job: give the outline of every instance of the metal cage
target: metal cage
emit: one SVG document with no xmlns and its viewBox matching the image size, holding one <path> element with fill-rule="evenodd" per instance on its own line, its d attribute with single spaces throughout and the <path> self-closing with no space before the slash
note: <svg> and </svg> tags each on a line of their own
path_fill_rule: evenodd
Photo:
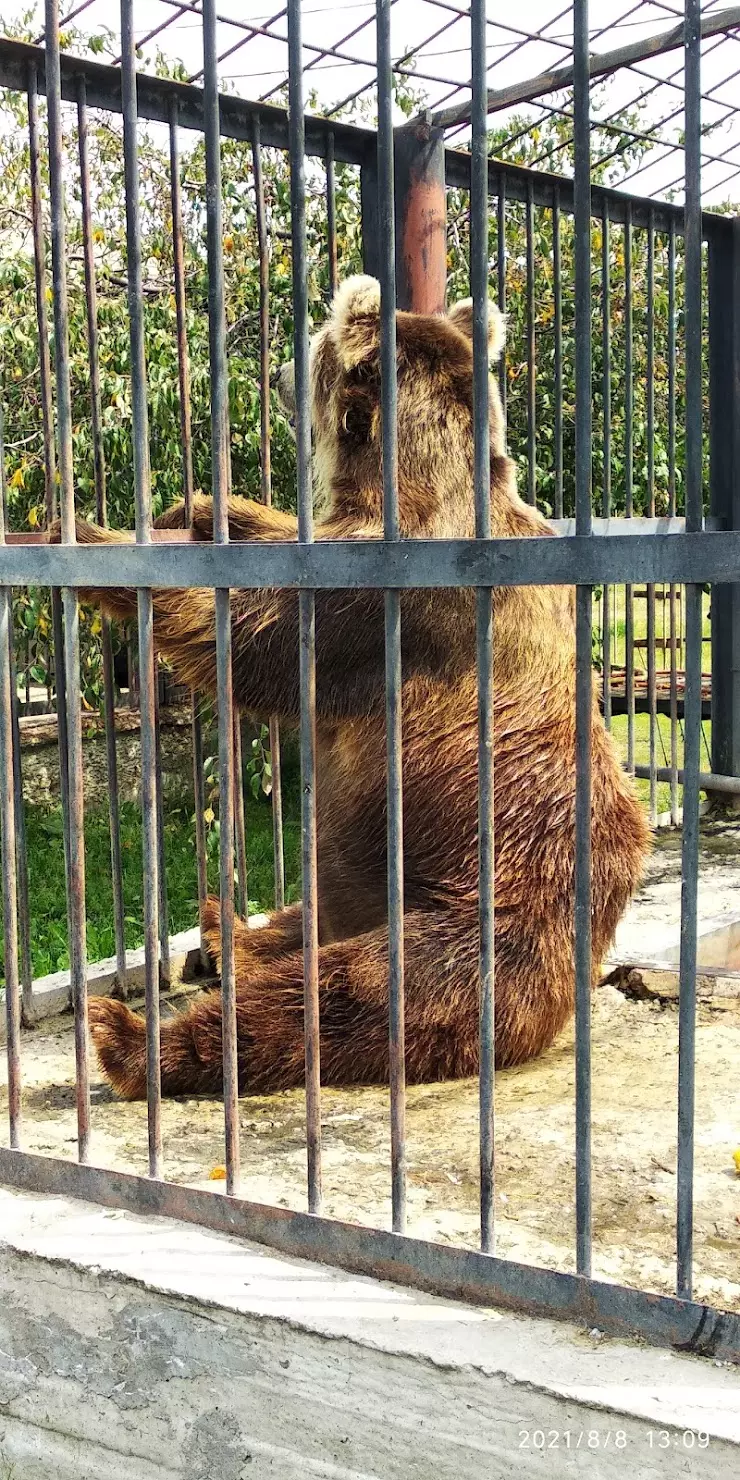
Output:
<svg viewBox="0 0 740 1480">
<path fill-rule="evenodd" d="M 214 0 L 203 0 L 204 88 L 137 74 L 132 0 L 121 0 L 122 56 L 119 70 L 61 52 L 57 0 L 46 0 L 46 49 L 0 41 L 0 86 L 27 93 L 48 517 L 59 494 L 63 542 L 55 546 L 0 528 L 0 800 L 1 806 L 10 1147 L 0 1150 L 0 1181 L 170 1215 L 252 1238 L 290 1253 L 465 1298 L 574 1319 L 617 1332 L 740 1361 L 740 1316 L 692 1302 L 693 1155 L 699 790 L 740 794 L 740 232 L 737 220 L 701 210 L 699 0 L 685 0 L 686 198 L 684 207 L 634 197 L 591 183 L 587 0 L 575 0 L 573 61 L 576 173 L 572 181 L 489 159 L 487 129 L 485 0 L 471 0 L 471 152 L 445 147 L 445 121 L 423 119 L 393 133 L 390 0 L 377 0 L 377 132 L 305 114 L 300 0 L 287 0 L 290 57 L 289 109 L 219 95 Z M 493 589 L 500 585 L 558 584 L 576 586 L 576 1275 L 529 1267 L 495 1255 Z M 405 1233 L 401 594 L 405 589 L 475 587 L 477 603 L 480 961 L 480 1252 L 412 1240 Z M 659 778 L 671 781 L 671 810 L 683 788 L 676 1295 L 673 1299 L 591 1278 L 590 854 L 593 587 L 603 587 L 604 710 L 608 722 L 616 702 L 628 715 L 631 767 L 651 780 L 651 813 Z M 322 1216 L 315 794 L 315 592 L 329 589 L 373 588 L 385 592 L 392 1233 L 335 1222 Z M 231 589 L 291 587 L 299 592 L 308 1213 L 258 1206 L 241 1199 L 234 952 L 234 847 L 246 902 L 237 736 L 231 687 Z M 211 587 L 216 592 L 226 1197 L 168 1184 L 164 1175 L 160 1117 L 159 971 L 167 975 L 167 905 L 164 885 L 152 589 Z M 149 1179 L 95 1167 L 90 1132 L 78 595 L 80 587 L 135 587 L 138 593 L 147 1017 Z M 75 1026 L 78 1164 L 22 1151 L 21 1011 L 31 1001 L 17 702 L 12 628 L 12 587 L 44 586 L 52 589 Z M 334 172 L 338 162 L 360 169 L 365 269 L 381 278 L 384 539 L 334 543 L 313 542 L 306 288 L 306 157 L 325 166 L 331 286 L 337 278 Z M 227 498 L 230 490 L 220 155 L 221 138 L 243 140 L 252 150 L 260 247 L 262 498 L 269 500 L 269 316 L 261 149 L 289 152 L 297 392 L 297 543 L 241 544 L 229 541 Z M 205 135 L 214 537 L 211 545 L 152 533 L 142 281 L 139 233 L 138 118 L 167 124 L 170 150 L 184 495 L 191 509 L 193 489 L 178 143 L 182 129 Z M 88 109 L 123 114 L 136 540 L 110 549 L 76 545 L 62 156 L 62 101 L 78 110 L 97 513 L 106 522 L 105 471 L 97 383 L 95 270 L 86 155 Z M 461 192 L 470 219 L 470 272 L 474 300 L 476 538 L 438 541 L 401 539 L 397 483 L 395 305 L 434 312 L 444 307 L 444 211 L 447 191 Z M 573 501 L 564 457 L 563 283 L 556 272 L 552 324 L 557 403 L 552 434 L 551 513 L 561 538 L 555 540 L 491 539 L 489 485 L 487 307 L 492 233 L 496 246 L 498 300 L 505 308 L 507 213 L 522 211 L 527 250 L 526 443 L 518 450 L 533 503 L 538 493 L 534 213 L 546 213 L 557 263 L 565 221 L 574 241 L 575 324 Z M 652 393 L 655 270 L 666 271 L 671 305 L 667 330 L 671 375 L 666 408 L 674 453 L 678 427 L 685 440 L 685 515 L 678 515 L 675 478 L 664 515 L 655 514 L 655 469 L 647 467 L 647 507 L 638 516 L 633 501 L 631 260 L 638 235 L 646 266 L 645 355 L 647 377 L 648 450 L 656 405 Z M 613 517 L 609 232 L 620 232 L 625 254 L 625 517 Z M 592 488 L 593 223 L 601 234 L 602 488 Z M 48 106 L 54 373 L 48 351 L 37 96 L 45 94 Z M 702 771 L 702 585 L 712 585 L 712 760 Z M 110 630 L 103 632 L 114 879 L 116 864 L 117 794 Z M 643 587 L 648 622 L 645 698 L 635 697 L 633 605 Z M 627 631 L 622 689 L 613 690 L 611 603 L 624 587 Z M 671 657 L 665 692 L 656 673 L 656 592 L 666 592 Z M 634 707 L 642 701 L 650 714 L 650 766 L 635 766 Z M 685 385 L 680 405 L 675 376 L 677 264 L 680 261 Z M 443 250 L 423 252 L 415 191 L 422 183 L 429 205 L 422 230 L 439 230 Z M 709 426 L 702 415 L 703 314 L 708 300 Z M 663 768 L 657 754 L 657 712 L 671 715 L 671 758 Z M 275 808 L 276 905 L 283 904 L 279 785 Z M 114 891 L 119 969 L 125 974 L 120 887 Z M 678 688 L 679 593 L 686 683 Z M 198 708 L 193 717 L 197 796 L 201 768 Z M 198 833 L 199 897 L 205 898 L 204 838 Z M 710 507 L 705 518 L 703 487 L 707 436 Z M 684 764 L 679 765 L 678 717 L 684 718 Z"/>
</svg>

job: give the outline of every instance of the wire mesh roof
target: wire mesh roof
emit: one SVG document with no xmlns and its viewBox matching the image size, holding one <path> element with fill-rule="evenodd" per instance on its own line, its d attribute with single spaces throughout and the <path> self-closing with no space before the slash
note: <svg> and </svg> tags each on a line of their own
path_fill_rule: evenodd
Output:
<svg viewBox="0 0 740 1480">
<path fill-rule="evenodd" d="M 554 0 L 527 0 L 517 8 L 491 5 L 488 26 L 488 86 L 499 98 L 490 120 L 497 133 L 495 154 L 568 174 L 572 98 L 566 86 L 504 105 L 510 91 L 527 94 L 526 82 L 570 63 L 574 7 Z M 600 177 L 636 193 L 663 199 L 683 198 L 683 54 L 681 46 L 624 64 L 592 81 L 592 108 L 596 123 L 592 162 Z M 470 20 L 466 0 L 392 0 L 392 40 L 400 110 L 426 107 L 448 119 L 456 110 L 464 114 L 470 95 Z M 375 0 L 305 0 L 302 8 L 307 95 L 315 113 L 375 119 Z M 724 0 L 706 0 L 701 9 L 706 34 L 702 43 L 702 190 L 705 206 L 740 201 L 740 7 L 728 7 Z M 284 101 L 287 82 L 287 7 L 278 0 L 218 0 L 218 48 L 221 85 L 247 99 Z M 202 81 L 201 0 L 136 0 L 135 20 L 142 70 L 153 70 L 177 63 L 188 80 Z M 623 49 L 633 49 L 682 25 L 683 0 L 601 0 L 591 6 L 591 47 L 594 58 Z M 69 49 L 84 52 L 92 42 L 108 61 L 118 59 L 117 8 L 108 0 L 78 0 L 61 13 Z M 464 119 L 447 127 L 450 141 L 464 146 L 468 129 Z M 27 6 L 18 0 L 18 18 Z M 43 42 L 42 27 L 33 39 Z"/>
</svg>

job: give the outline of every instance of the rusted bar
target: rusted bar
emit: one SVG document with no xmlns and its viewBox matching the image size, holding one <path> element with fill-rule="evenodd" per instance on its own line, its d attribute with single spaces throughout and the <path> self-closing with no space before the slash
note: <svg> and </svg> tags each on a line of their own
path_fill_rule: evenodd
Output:
<svg viewBox="0 0 740 1480">
<path fill-rule="evenodd" d="M 394 164 L 396 185 L 395 231 L 397 268 L 396 277 L 397 304 L 399 308 L 426 314 L 444 313 L 446 289 L 446 199 L 444 133 L 432 127 L 427 115 L 395 130 Z"/>
<path fill-rule="evenodd" d="M 156 674 L 154 652 L 152 589 L 138 589 L 138 640 L 141 729 L 146 1027 L 149 1175 L 156 1178 L 162 1175 L 161 1088 L 160 1059 L 158 942 L 159 926 L 159 883 L 156 766 Z M 136 528 L 137 543 L 145 546 L 151 542 L 151 490 L 146 370 L 144 335 L 139 190 L 136 58 L 133 0 L 121 0 L 121 79 L 124 137 L 128 297 L 130 341 Z"/>
<path fill-rule="evenodd" d="M 219 743 L 219 787 L 222 1027 L 226 1179 L 227 1193 L 236 1193 L 239 1181 L 238 1052 L 233 938 L 234 918 L 234 793 L 233 712 L 230 591 L 222 588 L 215 591 L 216 647 Z M 228 393 L 222 223 L 220 125 L 218 86 L 215 0 L 205 0 L 202 7 L 204 62 L 204 127 L 206 158 L 206 199 L 212 444 L 213 536 L 215 544 L 229 543 L 228 506 L 229 481 L 228 422 Z"/>
<path fill-rule="evenodd" d="M 316 633 L 314 592 L 302 590 L 299 599 L 301 803 L 306 1114 L 308 1204 L 310 1213 L 320 1213 L 322 1198 L 318 910 L 316 782 Z M 302 544 L 313 543 L 313 517 L 311 475 L 311 440 L 307 277 L 305 147 L 305 125 L 303 91 L 303 57 L 300 0 L 288 0 L 289 110 L 289 132 L 296 408 L 298 540 Z"/>
<path fill-rule="evenodd" d="M 96 279 L 92 225 L 92 208 L 90 182 L 86 84 L 84 76 L 79 79 L 77 107 L 82 226 L 91 396 L 91 422 L 96 500 L 96 521 L 103 526 L 107 525 L 107 497 L 100 382 Z M 115 725 L 115 692 L 113 668 L 111 622 L 103 615 L 101 637 L 103 668 L 104 713 L 106 746 L 116 967 L 119 991 L 125 996 L 127 979 L 118 772 Z"/>
<path fill-rule="evenodd" d="M 6 586 L 0 586 L 0 808 L 6 1037 L 8 1085 L 9 1142 L 11 1149 L 19 1149 L 21 1144 L 21 1079 L 20 1056 L 21 1001 L 19 991 L 15 805 L 13 754 L 14 750 L 13 717 L 14 698 L 11 657 L 13 640 L 12 589 Z M 5 543 L 5 468 L 2 406 L 0 406 L 0 481 L 3 487 L 0 502 L 0 547 Z"/>
<path fill-rule="evenodd" d="M 67 880 L 72 999 L 74 1006 L 75 1030 L 78 1159 L 84 1163 L 89 1157 L 90 1117 L 87 1010 L 84 818 L 79 648 L 79 611 L 77 593 L 72 587 L 62 589 L 68 756 L 68 865 Z M 71 398 L 66 267 L 66 236 L 63 161 L 59 19 L 58 0 L 46 0 L 46 73 L 51 211 L 51 225 L 58 440 L 62 542 L 72 546 L 75 542 L 75 517 Z"/>
</svg>

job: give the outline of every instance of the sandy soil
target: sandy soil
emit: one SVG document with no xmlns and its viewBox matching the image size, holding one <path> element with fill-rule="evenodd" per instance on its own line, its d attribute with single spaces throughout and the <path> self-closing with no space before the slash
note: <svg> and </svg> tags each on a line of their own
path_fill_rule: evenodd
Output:
<svg viewBox="0 0 740 1480">
<path fill-rule="evenodd" d="M 595 1274 L 661 1291 L 673 1290 L 676 1181 L 677 1010 L 671 1003 L 629 1001 L 611 985 L 596 991 L 593 1008 L 593 1149 Z M 574 1268 L 574 1068 L 572 1026 L 539 1061 L 497 1075 L 497 1248 L 501 1254 L 562 1269 Z M 695 1225 L 696 1297 L 740 1310 L 740 1184 L 731 1155 L 740 1145 L 740 1010 L 738 1000 L 699 1006 L 697 1036 Z M 477 1234 L 477 1080 L 409 1089 L 407 1113 L 409 1233 L 474 1246 Z M 388 1091 L 369 1089 L 322 1093 L 325 1212 L 330 1215 L 385 1227 L 390 1224 Z M 302 1093 L 243 1099 L 241 1119 L 244 1196 L 297 1208 L 305 1207 L 305 1155 Z M 63 1017 L 23 1035 L 25 1143 L 27 1149 L 68 1157 L 76 1155 L 72 1021 Z M 222 1110 L 217 1101 L 164 1102 L 163 1125 L 167 1178 L 221 1189 L 208 1175 L 223 1159 Z M 146 1106 L 120 1104 L 95 1077 L 92 1086 L 95 1163 L 146 1172 Z M 700 907 L 705 917 L 740 911 L 740 849 L 737 829 L 707 829 L 703 838 Z M 680 841 L 668 835 L 660 841 L 622 939 L 678 919 Z M 3 1076 L 0 1112 L 7 1099 Z"/>
</svg>

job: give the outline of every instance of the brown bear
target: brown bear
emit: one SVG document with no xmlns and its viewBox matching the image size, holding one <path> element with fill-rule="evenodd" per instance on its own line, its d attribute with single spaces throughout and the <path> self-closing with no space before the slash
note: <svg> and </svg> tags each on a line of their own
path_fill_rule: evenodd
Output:
<svg viewBox="0 0 740 1480">
<path fill-rule="evenodd" d="M 499 1067 L 520 1063 L 550 1045 L 574 1007 L 574 818 L 575 764 L 573 592 L 568 588 L 506 588 L 494 591 L 496 1058 Z M 459 588 L 402 593 L 406 1072 L 409 1083 L 475 1075 L 478 1065 L 477 686 L 475 660 L 475 593 Z M 386 1081 L 389 1073 L 383 594 L 375 591 L 323 591 L 316 594 L 318 786 L 319 966 L 322 1082 L 335 1085 Z M 399 502 L 403 537 L 473 537 L 474 531 L 471 305 L 466 301 L 443 316 L 397 315 Z M 362 277 L 346 280 L 310 350 L 316 491 L 324 506 L 317 539 L 378 538 L 382 533 L 379 287 L 374 280 Z M 302 918 L 298 904 L 273 915 L 267 927 L 253 932 L 237 921 L 235 938 L 240 1089 L 262 1093 L 301 1084 L 304 1077 Z M 593 702 L 592 892 L 593 962 L 597 970 L 637 881 L 648 843 L 647 823 Z M 242 710 L 296 724 L 299 712 L 298 599 L 293 590 L 232 592 L 234 696 Z M 162 1092 L 173 1095 L 218 1091 L 222 1082 L 221 998 L 215 990 L 161 1025 Z M 154 592 L 155 640 L 183 680 L 212 694 L 215 683 L 214 598 L 211 590 Z M 88 1011 L 102 1069 L 119 1094 L 132 1099 L 146 1093 L 145 1023 L 121 1002 L 94 998 Z M 501 408 L 494 379 L 490 383 L 492 529 L 495 536 L 550 536 L 544 518 L 517 496 L 513 465 L 505 456 Z M 229 503 L 232 540 L 296 540 L 295 518 L 235 497 Z M 135 613 L 134 591 L 85 592 L 116 618 Z M 212 538 L 212 501 L 196 499 L 196 536 Z M 206 935 L 214 959 L 219 960 L 219 907 L 209 902 Z M 491 357 L 502 350 L 503 320 L 491 306 Z M 78 539 L 108 542 L 117 535 L 80 522 Z M 294 407 L 292 366 L 281 374 L 281 395 L 289 413 Z M 180 505 L 157 521 L 161 526 L 182 527 Z"/>
</svg>

